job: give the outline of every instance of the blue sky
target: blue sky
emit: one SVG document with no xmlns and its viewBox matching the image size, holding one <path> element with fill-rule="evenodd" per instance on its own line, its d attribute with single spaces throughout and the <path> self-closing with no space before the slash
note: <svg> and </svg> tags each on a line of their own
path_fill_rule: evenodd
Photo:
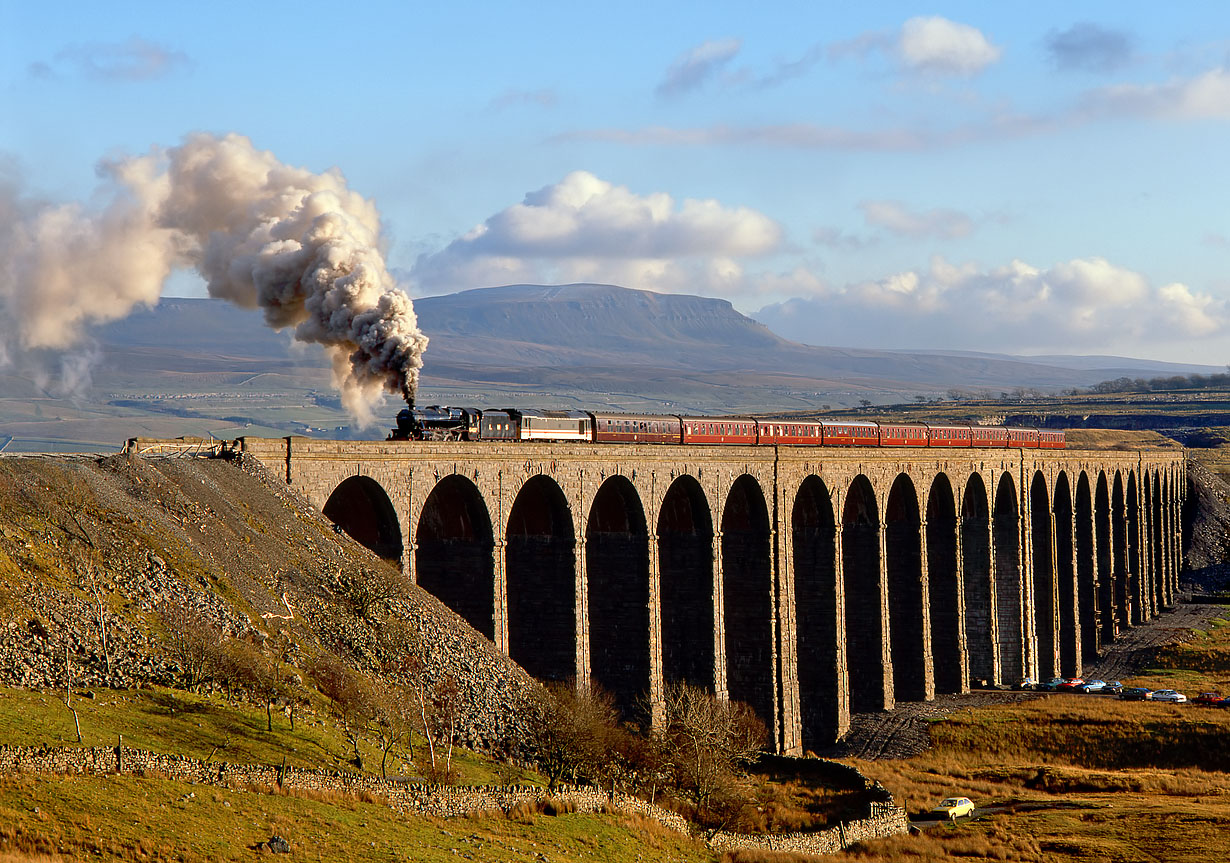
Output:
<svg viewBox="0 0 1230 863">
<path fill-rule="evenodd" d="M 941 3 L 937 5 L 784 3 L 583 4 L 575 3 L 19 4 L 0 0 L 0 172 L 28 200 L 94 202 L 105 195 L 95 168 L 99 161 L 178 145 L 190 132 L 239 133 L 286 164 L 317 172 L 336 167 L 381 213 L 388 266 L 412 297 L 507 283 L 593 281 L 726 298 L 786 336 L 810 343 L 882 348 L 949 348 L 1026 353 L 1107 353 L 1217 365 L 1230 362 L 1230 6 L 1205 3 Z M 182 274 L 168 282 L 167 292 L 204 294 L 200 277 Z"/>
</svg>

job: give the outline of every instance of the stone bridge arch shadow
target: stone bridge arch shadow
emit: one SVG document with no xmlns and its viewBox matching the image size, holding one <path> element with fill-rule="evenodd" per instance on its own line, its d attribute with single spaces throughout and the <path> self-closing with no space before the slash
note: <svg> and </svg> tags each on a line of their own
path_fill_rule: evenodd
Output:
<svg viewBox="0 0 1230 863">
<path fill-rule="evenodd" d="M 757 481 L 746 473 L 737 479 L 730 490 L 722 516 L 723 599 L 725 616 L 726 658 L 729 698 L 748 703 L 769 728 L 774 728 L 773 605 L 771 562 L 770 522 L 766 499 Z"/>
<path fill-rule="evenodd" d="M 612 693 L 623 717 L 645 719 L 643 707 L 650 687 L 650 580 L 647 524 L 643 506 L 632 483 L 624 476 L 612 476 L 603 483 L 594 499 L 587 521 L 585 555 L 588 586 L 589 642 L 592 678 L 595 682 Z"/>
<path fill-rule="evenodd" d="M 663 675 L 665 683 L 689 683 L 715 692 L 717 684 L 715 669 L 714 544 L 713 516 L 704 492 L 696 478 L 685 474 L 673 481 L 662 502 L 658 519 L 660 596 Z"/>
<path fill-rule="evenodd" d="M 416 582 L 465 619 L 469 624 L 488 638 L 494 640 L 496 607 L 493 527 L 489 514 L 478 488 L 468 478 L 453 474 L 441 480 L 427 498 L 417 524 L 413 570 Z"/>
<path fill-rule="evenodd" d="M 322 510 L 323 514 L 333 522 L 335 526 L 382 558 L 400 564 L 403 553 L 402 532 L 396 511 L 389 496 L 380 483 L 368 476 L 356 475 L 343 480 L 329 496 Z"/>
<path fill-rule="evenodd" d="M 554 480 L 542 474 L 528 479 L 517 495 L 509 516 L 506 535 L 506 570 L 508 605 L 509 656 L 538 679 L 553 681 L 569 680 L 576 676 L 577 660 L 576 590 L 575 581 L 576 541 L 571 514 L 565 495 Z"/>
</svg>

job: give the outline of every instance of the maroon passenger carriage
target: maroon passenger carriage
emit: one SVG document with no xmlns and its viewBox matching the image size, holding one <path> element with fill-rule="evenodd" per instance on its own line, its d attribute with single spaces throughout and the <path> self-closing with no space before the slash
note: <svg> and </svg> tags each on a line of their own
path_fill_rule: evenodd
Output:
<svg viewBox="0 0 1230 863">
<path fill-rule="evenodd" d="M 878 424 L 870 421 L 826 421 L 821 422 L 823 429 L 823 446 L 879 446 L 880 441 Z"/>
<path fill-rule="evenodd" d="M 592 412 L 594 434 L 593 441 L 601 443 L 654 443 L 681 444 L 683 440 L 681 418 L 675 415 L 632 414 Z"/>
<path fill-rule="evenodd" d="M 879 423 L 880 436 L 879 445 L 885 447 L 927 447 L 930 439 L 927 425 L 909 424 Z"/>
<path fill-rule="evenodd" d="M 754 445 L 758 443 L 757 432 L 758 421 L 749 417 L 735 417 L 681 416 L 683 444 L 715 444 Z"/>
</svg>

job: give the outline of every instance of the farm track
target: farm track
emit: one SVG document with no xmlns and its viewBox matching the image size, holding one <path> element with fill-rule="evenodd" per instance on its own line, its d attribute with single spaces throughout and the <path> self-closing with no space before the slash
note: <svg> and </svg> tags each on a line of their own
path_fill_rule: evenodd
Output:
<svg viewBox="0 0 1230 863">
<path fill-rule="evenodd" d="M 817 753 L 823 757 L 880 760 L 911 758 L 926 751 L 930 746 L 928 733 L 929 721 L 961 710 L 1019 702 L 1044 696 L 1040 693 L 992 690 L 975 690 L 969 693 L 939 695 L 932 702 L 906 702 L 889 711 L 854 714 L 849 731 L 842 741 Z M 1085 664 L 1085 678 L 1117 679 L 1131 676 L 1146 665 L 1155 648 L 1189 638 L 1192 630 L 1205 627 L 1210 619 L 1224 610 L 1220 605 L 1182 603 L 1152 621 L 1123 631 L 1112 644 L 1104 645 L 1102 654 L 1096 661 Z"/>
</svg>

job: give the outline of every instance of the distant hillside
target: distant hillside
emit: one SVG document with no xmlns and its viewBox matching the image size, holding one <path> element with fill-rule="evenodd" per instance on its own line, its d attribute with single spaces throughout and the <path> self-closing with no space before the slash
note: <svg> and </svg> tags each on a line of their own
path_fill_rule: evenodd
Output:
<svg viewBox="0 0 1230 863">
<path fill-rule="evenodd" d="M 941 396 L 954 389 L 994 396 L 1022 389 L 1054 392 L 1112 379 L 1211 372 L 1219 369 L 1110 357 L 1019 357 L 954 351 L 905 352 L 810 346 L 788 341 L 719 299 L 654 293 L 606 285 L 580 284 L 552 287 L 525 285 L 485 288 L 414 301 L 421 325 L 430 338 L 419 396 L 420 403 L 529 405 L 711 413 L 813 410 L 910 401 Z M 167 298 L 158 305 L 97 329 L 93 363 L 74 391 L 66 393 L 58 365 L 11 365 L 0 369 L 0 450 L 112 448 L 129 436 L 314 434 L 335 437 L 383 435 L 384 421 L 368 429 L 352 428 L 330 384 L 329 368 L 317 348 L 293 344 L 289 333 L 268 330 L 260 314 L 218 300 Z M 389 419 L 399 406 L 389 402 Z"/>
</svg>

